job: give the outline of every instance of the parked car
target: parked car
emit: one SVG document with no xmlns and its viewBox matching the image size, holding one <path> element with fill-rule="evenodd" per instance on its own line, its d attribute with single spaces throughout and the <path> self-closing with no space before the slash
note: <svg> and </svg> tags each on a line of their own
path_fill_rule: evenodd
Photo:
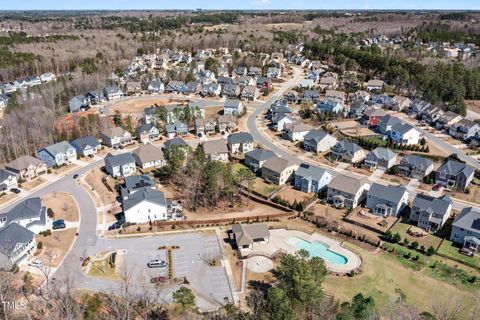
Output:
<svg viewBox="0 0 480 320">
<path fill-rule="evenodd" d="M 108 230 L 113 230 L 120 229 L 122 227 L 123 223 L 123 221 L 118 221 L 114 222 L 110 227 L 109 225 Z"/>
<path fill-rule="evenodd" d="M 89 154 L 88 157 L 90 158 L 94 158 L 94 155 L 93 154 Z"/>
<path fill-rule="evenodd" d="M 164 283 L 168 281 L 168 278 L 164 276 L 160 276 L 156 277 L 152 277 L 150 281 L 151 283 L 156 284 L 160 283 Z"/>
<path fill-rule="evenodd" d="M 62 229 L 66 228 L 66 225 L 64 220 L 55 220 L 57 221 L 53 221 L 52 226 L 52 227 L 54 230 L 57 229 Z"/>
<path fill-rule="evenodd" d="M 78 174 L 74 174 L 73 177 L 73 179 L 76 179 L 80 176 Z"/>
<path fill-rule="evenodd" d="M 441 191 L 442 189 L 442 185 L 440 184 L 435 184 L 432 188 L 433 191 Z"/>
<path fill-rule="evenodd" d="M 38 260 L 33 260 L 29 262 L 28 265 L 34 267 L 38 268 L 42 268 L 44 265 L 44 263 L 42 261 Z"/>
<path fill-rule="evenodd" d="M 166 261 L 158 259 L 153 259 L 147 263 L 147 266 L 150 268 L 159 268 L 166 267 Z"/>
<path fill-rule="evenodd" d="M 11 188 L 10 191 L 16 194 L 18 194 L 22 191 L 20 189 L 16 188 Z"/>
</svg>

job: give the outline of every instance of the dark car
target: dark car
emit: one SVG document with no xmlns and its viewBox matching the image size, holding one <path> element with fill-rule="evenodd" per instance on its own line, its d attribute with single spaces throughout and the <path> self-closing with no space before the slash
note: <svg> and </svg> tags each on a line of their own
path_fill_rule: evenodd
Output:
<svg viewBox="0 0 480 320">
<path fill-rule="evenodd" d="M 122 227 L 123 221 L 116 221 L 116 222 L 112 224 L 112 225 L 108 227 L 108 230 L 113 230 L 120 229 Z"/>
<path fill-rule="evenodd" d="M 432 189 L 434 191 L 440 191 L 442 189 L 442 185 L 440 184 L 435 184 Z"/>
<path fill-rule="evenodd" d="M 53 221 L 52 226 L 52 227 L 54 230 L 57 229 L 62 229 L 66 228 L 66 225 L 64 220 L 55 220 L 57 221 Z"/>
<path fill-rule="evenodd" d="M 78 174 L 74 174 L 73 177 L 73 179 L 76 179 L 80 176 Z"/>
<path fill-rule="evenodd" d="M 17 188 L 14 188 L 10 189 L 10 191 L 16 194 L 18 194 L 22 191 L 21 190 Z"/>
<path fill-rule="evenodd" d="M 168 281 L 168 278 L 164 276 L 157 276 L 159 277 L 155 277 L 151 278 L 150 282 L 154 284 L 164 283 Z"/>
</svg>

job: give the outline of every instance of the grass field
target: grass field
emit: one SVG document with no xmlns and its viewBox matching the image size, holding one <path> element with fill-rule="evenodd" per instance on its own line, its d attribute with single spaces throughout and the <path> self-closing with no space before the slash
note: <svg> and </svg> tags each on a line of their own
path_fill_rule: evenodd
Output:
<svg viewBox="0 0 480 320">
<path fill-rule="evenodd" d="M 402 263 L 398 263 L 400 258 L 384 252 L 370 253 L 359 247 L 351 245 L 362 255 L 364 266 L 363 273 L 352 278 L 348 277 L 342 277 L 328 276 L 324 284 L 325 291 L 342 300 L 349 300 L 359 292 L 373 297 L 380 310 L 384 310 L 400 292 L 405 295 L 407 302 L 422 310 L 431 311 L 434 304 L 446 303 L 451 300 L 457 299 L 462 300 L 462 309 L 459 319 L 464 319 L 469 315 L 475 300 L 480 294 L 480 290 L 462 286 L 456 286 L 432 277 L 427 267 L 421 270 L 415 270 L 406 266 Z"/>
<path fill-rule="evenodd" d="M 407 233 L 408 229 L 413 225 L 403 222 L 398 222 L 392 229 L 391 231 L 393 234 L 397 232 L 402 236 L 402 242 L 405 238 L 409 240 L 409 243 L 416 241 L 418 242 L 420 246 L 423 245 L 428 249 L 432 245 L 436 250 L 440 244 L 442 239 L 441 238 L 431 234 L 421 237 L 413 237 Z"/>
<path fill-rule="evenodd" d="M 480 256 L 477 255 L 473 257 L 469 257 L 460 253 L 459 254 L 459 249 L 458 247 L 453 245 L 453 242 L 446 240 L 444 240 L 442 244 L 438 250 L 438 254 L 439 253 L 456 260 L 463 261 L 461 262 L 468 266 L 480 267 Z"/>
</svg>

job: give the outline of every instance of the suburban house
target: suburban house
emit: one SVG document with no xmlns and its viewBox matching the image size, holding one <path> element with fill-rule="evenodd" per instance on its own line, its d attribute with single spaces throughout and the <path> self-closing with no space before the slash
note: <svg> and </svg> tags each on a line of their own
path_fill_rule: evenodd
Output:
<svg viewBox="0 0 480 320">
<path fill-rule="evenodd" d="M 470 251 L 474 253 L 480 251 L 480 209 L 472 207 L 467 207 L 462 210 L 459 215 L 453 223 L 450 238 L 450 240 L 463 246 L 463 248 Z"/>
<path fill-rule="evenodd" d="M 238 117 L 239 116 L 244 112 L 245 108 L 240 100 L 226 100 L 225 104 L 224 105 L 224 115 L 233 115 Z"/>
<path fill-rule="evenodd" d="M 219 132 L 223 133 L 224 132 L 231 132 L 235 130 L 237 125 L 237 121 L 235 116 L 230 114 L 226 114 L 228 115 L 222 115 L 218 116 L 217 120 L 217 124 Z"/>
<path fill-rule="evenodd" d="M 221 95 L 228 98 L 238 98 L 241 92 L 240 86 L 237 86 L 239 85 L 232 83 L 230 83 L 223 86 Z"/>
<path fill-rule="evenodd" d="M 46 226 L 47 218 L 46 214 L 47 208 L 42 205 L 42 201 L 40 197 L 35 197 L 24 200 L 13 207 L 10 211 L 6 213 L 0 214 L 0 228 L 3 228 L 9 225 L 9 224 L 16 223 L 25 228 L 36 234 L 47 229 L 47 224 Z"/>
<path fill-rule="evenodd" d="M 126 85 L 126 89 L 128 95 L 132 95 L 141 93 L 142 89 L 141 82 L 137 81 L 128 81 Z"/>
<path fill-rule="evenodd" d="M 273 152 L 269 150 L 265 150 L 258 148 L 257 148 L 245 153 L 245 158 L 244 162 L 246 166 L 250 168 L 253 172 L 256 172 L 261 169 L 264 163 L 270 158 L 276 155 Z"/>
<path fill-rule="evenodd" d="M 270 234 L 268 225 L 259 223 L 255 223 L 253 224 L 237 224 L 232 226 L 232 230 L 229 236 L 232 241 L 234 241 L 237 246 L 239 253 L 241 257 L 246 257 L 249 251 L 253 249 L 255 245 L 267 242 L 269 242 Z"/>
<path fill-rule="evenodd" d="M 56 80 L 56 78 L 55 74 L 51 73 L 52 72 L 48 72 L 40 75 L 40 79 L 42 83 L 49 82 Z"/>
<path fill-rule="evenodd" d="M 333 100 L 339 102 L 343 104 L 346 98 L 346 96 L 345 92 L 341 91 L 333 90 L 326 90 L 325 95 L 325 99 Z"/>
<path fill-rule="evenodd" d="M 271 120 L 273 129 L 278 132 L 282 132 L 286 127 L 287 125 L 292 124 L 296 121 L 292 118 L 290 114 L 280 113 L 275 115 L 273 115 Z"/>
<path fill-rule="evenodd" d="M 401 120 L 398 118 L 388 114 L 384 116 L 377 122 L 377 130 L 384 135 L 389 135 L 392 130 L 393 126 L 398 125 L 396 124 L 401 124 Z"/>
<path fill-rule="evenodd" d="M 57 167 L 71 162 L 77 159 L 77 154 L 75 148 L 66 141 L 60 142 L 43 148 L 38 151 L 38 157 L 46 163 L 48 167 Z"/>
<path fill-rule="evenodd" d="M 236 77 L 237 76 L 242 77 L 242 76 L 246 76 L 248 71 L 247 67 L 243 66 L 237 66 L 233 71 L 232 73 L 234 73 Z"/>
<path fill-rule="evenodd" d="M 129 176 L 124 178 L 125 182 L 123 186 L 120 189 L 121 200 L 128 200 L 129 196 L 141 189 L 148 188 L 155 189 L 156 185 L 153 179 L 149 175 L 143 174 L 141 175 L 137 175 Z"/>
<path fill-rule="evenodd" d="M 283 185 L 291 179 L 298 166 L 294 162 L 274 155 L 266 160 L 262 166 L 261 175 L 266 181 L 279 185 Z"/>
<path fill-rule="evenodd" d="M 101 91 L 97 90 L 92 90 L 88 92 L 87 92 L 85 96 L 88 100 L 89 100 L 90 104 L 95 105 L 99 104 L 105 101 L 106 98 L 105 97 Z"/>
<path fill-rule="evenodd" d="M 182 88 L 182 93 L 186 95 L 192 94 L 196 94 L 201 92 L 202 90 L 202 84 L 196 81 L 188 81 Z"/>
<path fill-rule="evenodd" d="M 331 89 L 335 89 L 337 85 L 337 80 L 335 77 L 331 76 L 325 76 L 320 78 L 319 85 L 322 90 Z"/>
<path fill-rule="evenodd" d="M 78 155 L 79 154 L 85 156 L 92 156 L 96 154 L 101 148 L 101 145 L 99 141 L 93 136 L 87 136 L 85 137 L 79 138 L 72 141 L 71 140 L 71 144 L 75 149 Z"/>
<path fill-rule="evenodd" d="M 409 220 L 417 223 L 417 226 L 429 232 L 435 233 L 440 230 L 451 215 L 452 207 L 452 201 L 448 196 L 444 195 L 438 198 L 425 194 L 418 193 L 412 203 L 412 207 L 410 211 Z"/>
<path fill-rule="evenodd" d="M 302 163 L 298 169 L 295 173 L 294 184 L 295 188 L 301 191 L 308 193 L 312 192 L 317 193 L 321 191 L 329 184 L 333 177 L 328 171 L 322 168 L 308 164 Z"/>
<path fill-rule="evenodd" d="M 122 201 L 123 212 L 124 212 L 126 222 L 135 223 L 146 223 L 159 220 L 168 220 L 167 211 L 167 202 L 163 192 L 148 187 L 144 187 L 137 190 Z"/>
<path fill-rule="evenodd" d="M 364 100 L 360 99 L 355 99 L 357 100 L 352 101 L 349 108 L 348 116 L 351 118 L 361 118 L 367 108 L 367 106 Z"/>
<path fill-rule="evenodd" d="M 429 107 L 431 104 L 425 101 L 418 99 L 414 99 L 410 104 L 407 109 L 407 114 L 414 116 L 418 115 L 421 111 Z"/>
<path fill-rule="evenodd" d="M 203 134 L 202 135 L 214 134 L 217 131 L 215 131 L 217 124 L 215 120 L 216 119 L 206 118 L 204 119 L 195 119 L 194 123 L 195 125 L 195 131 L 197 135 Z"/>
<path fill-rule="evenodd" d="M 288 140 L 293 141 L 302 141 L 304 140 L 304 136 L 313 128 L 301 122 L 293 122 L 295 123 L 285 124 L 284 126 L 283 133 L 283 137 Z"/>
<path fill-rule="evenodd" d="M 343 111 L 343 107 L 344 107 L 343 103 L 336 100 L 330 99 L 326 99 L 326 100 L 319 102 L 316 106 L 316 111 L 320 113 L 332 113 L 337 114 Z"/>
<path fill-rule="evenodd" d="M 408 205 L 408 200 L 409 194 L 404 186 L 400 185 L 396 186 L 377 184 L 379 183 L 373 183 L 368 191 L 367 195 L 367 199 L 366 206 L 375 215 L 386 217 L 390 216 L 397 217 L 402 210 Z"/>
<path fill-rule="evenodd" d="M 184 136 L 188 134 L 188 126 L 185 122 L 179 121 L 174 122 L 176 123 L 165 125 L 165 132 L 168 138 L 173 138 L 177 136 Z"/>
<path fill-rule="evenodd" d="M 454 189 L 465 190 L 469 185 L 473 179 L 475 172 L 475 168 L 469 165 L 464 162 L 459 161 L 449 157 L 442 164 L 436 171 L 435 182 L 437 184 L 439 184 L 449 189 Z"/>
<path fill-rule="evenodd" d="M 427 176 L 433 171 L 434 166 L 432 160 L 420 156 L 414 155 L 408 155 L 401 160 L 398 169 L 398 173 L 404 176 L 416 179 L 422 179 Z"/>
<path fill-rule="evenodd" d="M 280 78 L 281 76 L 281 69 L 279 68 L 274 67 L 270 67 L 267 69 L 266 76 L 269 78 Z"/>
<path fill-rule="evenodd" d="M 256 83 L 255 78 L 248 76 L 240 76 L 242 77 L 238 78 L 238 84 L 245 87 L 248 86 L 255 86 L 256 88 Z"/>
<path fill-rule="evenodd" d="M 105 158 L 105 169 L 108 174 L 115 178 L 126 177 L 132 175 L 136 172 L 136 163 L 134 158 L 131 153 L 125 153 L 117 155 L 108 154 Z"/>
<path fill-rule="evenodd" d="M 428 124 L 431 124 L 437 121 L 443 114 L 444 113 L 441 107 L 431 105 L 421 111 L 417 116 L 418 117 L 424 122 Z"/>
<path fill-rule="evenodd" d="M 370 186 L 368 182 L 367 178 L 361 178 L 350 175 L 338 174 L 340 175 L 335 176 L 328 185 L 327 194 L 327 201 L 331 203 L 338 208 L 344 208 L 342 207 L 353 209 L 357 207 L 361 202 L 365 200 L 367 192 Z"/>
<path fill-rule="evenodd" d="M 381 119 L 386 115 L 385 111 L 382 110 L 374 107 L 370 107 L 366 109 L 365 109 L 361 117 L 360 121 L 361 123 L 371 127 L 376 127 Z"/>
<path fill-rule="evenodd" d="M 378 169 L 385 171 L 394 166 L 396 162 L 396 153 L 386 148 L 378 147 L 369 153 L 368 153 L 365 159 L 364 163 L 364 167 L 372 171 Z"/>
<path fill-rule="evenodd" d="M 315 129 L 311 129 L 304 137 L 303 142 L 303 148 L 308 152 L 315 152 L 319 153 L 324 152 L 331 149 L 335 145 L 337 144 L 337 139 L 331 135 L 324 131 L 319 130 Z"/>
<path fill-rule="evenodd" d="M 143 124 L 139 126 L 136 130 L 136 136 L 138 140 L 142 143 L 146 143 L 160 139 L 160 132 L 158 128 L 149 122 L 148 124 Z"/>
<path fill-rule="evenodd" d="M 35 253 L 36 247 L 35 234 L 31 231 L 23 227 L 16 223 L 12 223 L 0 230 L 0 270 L 11 270 L 14 265 L 18 265 L 21 261 L 25 260 L 31 254 Z"/>
<path fill-rule="evenodd" d="M 395 95 L 393 98 L 393 104 L 389 107 L 394 111 L 402 111 L 406 109 L 410 105 L 412 101 L 408 98 L 403 96 Z"/>
<path fill-rule="evenodd" d="M 133 157 L 135 160 L 137 166 L 145 170 L 155 168 L 159 168 L 165 165 L 166 163 L 163 152 L 160 148 L 150 143 L 146 143 L 138 148 L 132 152 Z"/>
<path fill-rule="evenodd" d="M 117 86 L 105 86 L 103 90 L 104 96 L 109 100 L 113 100 L 121 98 L 124 95 L 121 89 Z"/>
<path fill-rule="evenodd" d="M 88 98 L 84 95 L 77 95 L 69 100 L 69 111 L 73 113 L 73 112 L 77 112 L 87 110 L 90 106 L 90 102 Z"/>
<path fill-rule="evenodd" d="M 451 111 L 448 111 L 445 113 L 437 120 L 435 125 L 437 129 L 441 130 L 444 129 L 448 129 L 454 124 L 458 122 L 462 119 L 462 117 L 456 113 Z"/>
<path fill-rule="evenodd" d="M 165 87 L 161 80 L 155 79 L 153 80 L 151 80 L 148 84 L 147 91 L 151 93 L 163 93 L 165 89 Z"/>
<path fill-rule="evenodd" d="M 352 141 L 343 140 L 334 145 L 331 152 L 331 157 L 338 161 L 340 161 L 355 164 L 360 162 L 364 160 L 366 156 L 366 151 L 355 143 L 351 142 Z"/>
<path fill-rule="evenodd" d="M 202 89 L 202 94 L 205 96 L 213 97 L 215 96 L 219 96 L 221 92 L 221 85 L 217 83 L 206 83 L 208 84 L 203 84 Z"/>
<path fill-rule="evenodd" d="M 475 122 L 472 121 L 464 118 L 453 124 L 451 126 L 449 130 L 449 133 L 452 137 L 463 140 L 466 140 L 475 136 L 477 132 L 480 132 L 480 125 Z"/>
<path fill-rule="evenodd" d="M 201 118 L 205 118 L 205 109 L 206 107 L 204 102 L 202 101 L 191 101 L 190 103 L 189 101 L 187 108 L 189 108 L 190 115 L 195 119 Z"/>
<path fill-rule="evenodd" d="M 119 146 L 123 146 L 131 143 L 132 138 L 131 134 L 127 131 L 120 127 L 112 127 L 101 132 L 101 136 L 102 144 L 114 148 L 118 148 Z"/>
<path fill-rule="evenodd" d="M 4 192 L 9 190 L 13 188 L 17 188 L 18 186 L 18 182 L 17 178 L 15 174 L 9 171 L 0 168 L 0 192 Z"/>
<path fill-rule="evenodd" d="M 396 123 L 398 124 L 393 125 L 389 135 L 392 140 L 397 143 L 409 145 L 414 145 L 419 143 L 420 137 L 420 132 L 412 126 L 408 124 Z"/>
<path fill-rule="evenodd" d="M 303 93 L 302 97 L 302 101 L 307 101 L 318 102 L 320 99 L 320 92 L 316 90 L 305 90 Z"/>
<path fill-rule="evenodd" d="M 180 137 L 175 137 L 177 138 L 170 139 L 164 142 L 163 146 L 163 150 L 165 151 L 174 146 L 176 146 L 187 149 L 189 148 L 189 146 L 185 140 Z"/>
<path fill-rule="evenodd" d="M 45 162 L 29 155 L 23 155 L 5 165 L 5 169 L 15 174 L 20 181 L 26 181 L 34 179 L 41 175 L 47 173 L 48 168 Z"/>
<path fill-rule="evenodd" d="M 172 80 L 171 81 L 170 80 L 165 88 L 165 92 L 176 93 L 180 93 L 184 84 L 182 81 L 178 81 Z"/>
<path fill-rule="evenodd" d="M 257 77 L 262 76 L 262 69 L 259 67 L 253 67 L 253 66 L 248 69 L 248 75 L 253 77 Z"/>
<path fill-rule="evenodd" d="M 384 81 L 380 80 L 372 79 L 367 82 L 367 91 L 383 91 L 383 89 L 385 85 Z"/>
<path fill-rule="evenodd" d="M 233 133 L 229 135 L 227 141 L 228 147 L 231 153 L 235 154 L 236 153 L 242 153 L 242 154 L 253 150 L 254 146 L 254 140 L 251 134 L 247 132 L 239 132 L 237 133 Z"/>
<path fill-rule="evenodd" d="M 240 97 L 242 100 L 253 101 L 257 100 L 259 96 L 259 89 L 254 86 L 245 86 L 243 89 Z"/>
<path fill-rule="evenodd" d="M 144 110 L 142 119 L 144 124 L 156 123 L 160 120 L 159 107 L 155 106 L 151 106 L 144 109 Z"/>
<path fill-rule="evenodd" d="M 229 162 L 228 161 L 228 149 L 227 145 L 223 139 L 218 139 L 220 140 L 212 140 L 203 142 L 202 145 L 201 145 L 207 159 L 211 161 Z"/>
</svg>

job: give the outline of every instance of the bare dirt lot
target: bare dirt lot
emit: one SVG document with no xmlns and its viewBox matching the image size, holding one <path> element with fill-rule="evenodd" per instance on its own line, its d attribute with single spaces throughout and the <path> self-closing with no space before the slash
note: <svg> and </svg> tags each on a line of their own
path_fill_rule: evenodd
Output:
<svg viewBox="0 0 480 320">
<path fill-rule="evenodd" d="M 114 192 L 110 192 L 104 184 L 103 185 L 102 178 L 107 175 L 99 169 L 101 168 L 96 168 L 89 171 L 85 176 L 83 180 L 87 187 L 90 193 L 94 194 L 93 198 L 95 199 L 97 206 L 101 206 L 109 204 L 115 203 L 116 193 Z"/>
<path fill-rule="evenodd" d="M 44 183 L 46 180 L 40 177 L 37 178 L 23 183 L 22 182 L 21 188 L 28 191 L 33 189 Z"/>
<path fill-rule="evenodd" d="M 223 114 L 223 106 L 221 105 L 217 106 L 212 106 L 205 109 L 205 117 L 208 118 L 212 118 L 216 119 L 220 114 Z"/>
<path fill-rule="evenodd" d="M 76 236 L 75 234 L 77 230 L 76 228 L 70 228 L 59 231 L 52 232 L 50 236 L 36 235 L 35 237 L 37 244 L 41 242 L 43 246 L 42 250 L 36 250 L 41 252 L 39 254 L 36 258 L 44 262 L 45 265 L 49 265 L 55 267 L 59 265 L 68 251 Z"/>
<path fill-rule="evenodd" d="M 78 166 L 70 162 L 70 164 L 61 166 L 62 167 L 52 169 L 52 173 L 57 175 L 61 175 L 62 174 L 70 171 L 76 168 Z"/>
<path fill-rule="evenodd" d="M 0 205 L 2 205 L 18 197 L 17 195 L 13 193 L 9 193 L 9 194 L 4 195 L 0 197 Z"/>
<path fill-rule="evenodd" d="M 464 100 L 465 103 L 468 109 L 474 112 L 479 113 L 480 113 L 480 100 Z"/>
<path fill-rule="evenodd" d="M 289 186 L 278 192 L 278 196 L 292 203 L 295 201 L 299 202 L 303 201 L 307 201 L 312 198 L 313 195 L 314 197 L 314 193 L 305 193 L 301 191 L 295 189 L 291 186 Z"/>
<path fill-rule="evenodd" d="M 121 114 L 126 115 L 134 115 L 143 114 L 144 109 L 153 105 L 156 103 L 157 105 L 161 106 L 174 103 L 186 103 L 190 100 L 186 99 L 181 99 L 181 96 L 177 99 L 162 98 L 156 97 L 150 97 L 137 97 L 129 98 L 116 102 L 111 108 L 111 113 L 114 113 L 118 110 Z"/>
<path fill-rule="evenodd" d="M 53 219 L 57 220 L 62 219 L 68 221 L 74 222 L 79 220 L 79 214 L 77 205 L 75 201 L 71 195 L 67 193 L 59 192 L 44 196 L 42 200 L 43 200 L 43 205 L 47 207 L 47 208 L 51 208 L 54 214 Z"/>
</svg>

